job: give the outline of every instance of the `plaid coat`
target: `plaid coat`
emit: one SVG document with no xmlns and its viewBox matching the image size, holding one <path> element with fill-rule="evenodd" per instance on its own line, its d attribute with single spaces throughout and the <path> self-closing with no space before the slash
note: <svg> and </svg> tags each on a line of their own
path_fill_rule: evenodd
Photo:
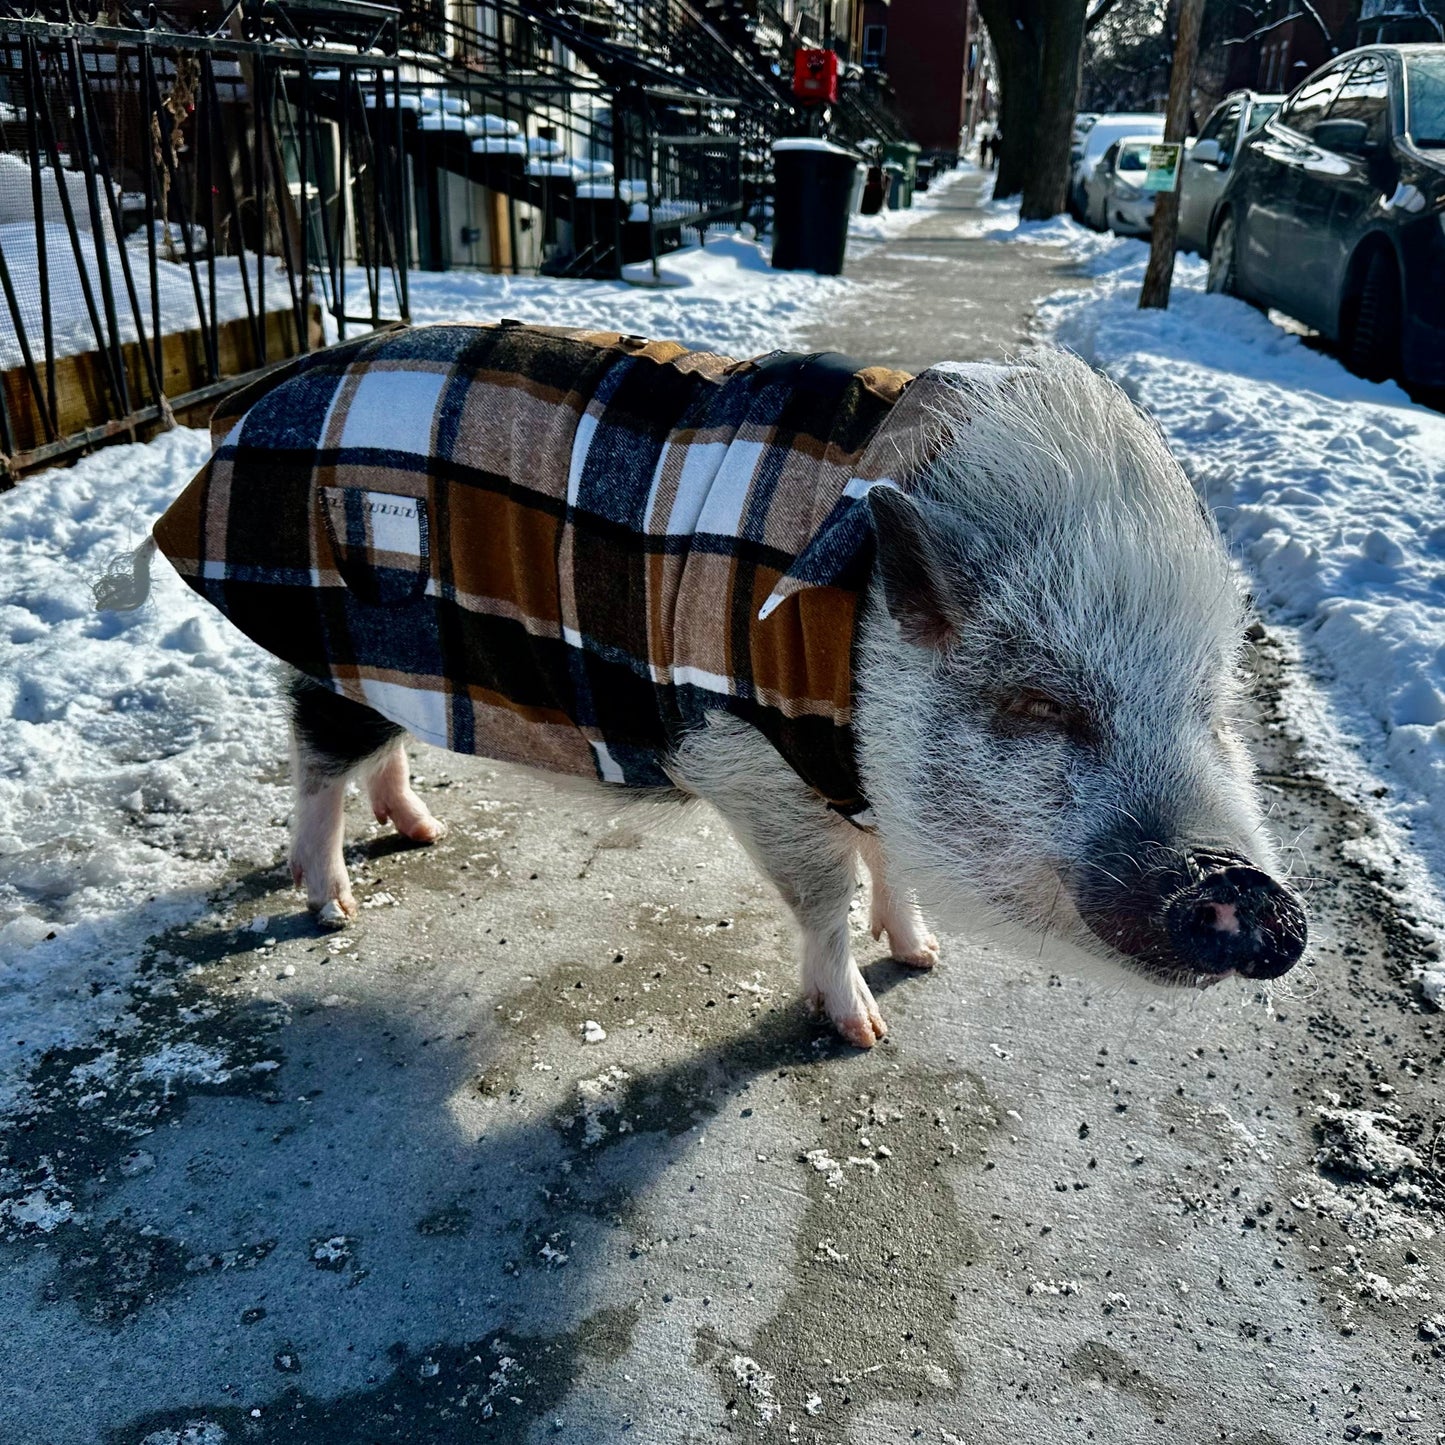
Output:
<svg viewBox="0 0 1445 1445">
<path fill-rule="evenodd" d="M 932 377 L 855 367 L 838 356 L 780 354 L 741 363 L 664 342 L 504 323 L 393 331 L 309 356 L 226 402 L 212 423 L 220 442 L 210 462 L 154 526 L 156 542 L 186 580 L 266 650 L 435 745 L 633 786 L 670 786 L 666 764 L 682 736 L 719 708 L 755 724 L 814 791 L 850 817 L 865 807 L 851 732 L 854 623 L 872 557 L 866 490 L 881 481 L 905 487 L 928 448 Z"/>
</svg>

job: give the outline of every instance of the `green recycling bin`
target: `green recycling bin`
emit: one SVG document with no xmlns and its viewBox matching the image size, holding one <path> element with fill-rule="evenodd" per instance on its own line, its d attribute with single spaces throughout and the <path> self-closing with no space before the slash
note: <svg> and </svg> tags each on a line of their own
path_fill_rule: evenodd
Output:
<svg viewBox="0 0 1445 1445">
<path fill-rule="evenodd" d="M 911 207 L 916 181 L 916 169 L 921 147 L 913 142 L 903 141 L 891 141 L 883 145 L 880 158 L 885 168 L 893 168 L 901 172 L 901 180 L 892 189 L 889 205 L 896 209 Z"/>
</svg>

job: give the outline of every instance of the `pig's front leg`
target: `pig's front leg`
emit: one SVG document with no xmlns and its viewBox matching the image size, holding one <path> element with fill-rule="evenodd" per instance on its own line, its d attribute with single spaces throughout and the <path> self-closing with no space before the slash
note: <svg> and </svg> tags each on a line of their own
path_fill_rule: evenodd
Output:
<svg viewBox="0 0 1445 1445">
<path fill-rule="evenodd" d="M 344 815 L 347 775 L 330 769 L 297 737 L 292 748 L 294 794 L 289 861 L 294 886 L 305 888 L 308 905 L 322 924 L 333 927 L 341 926 L 356 915 L 357 909 L 343 855 Z"/>
<path fill-rule="evenodd" d="M 871 879 L 870 930 L 874 940 L 887 933 L 892 960 L 910 967 L 925 969 L 932 968 L 940 959 L 940 948 L 937 938 L 930 932 L 918 906 L 909 896 L 892 886 L 882 844 L 875 833 L 861 833 L 858 842 L 859 851 L 867 867 Z"/>
<path fill-rule="evenodd" d="M 856 882 L 856 829 L 827 809 L 758 731 L 739 720 L 719 715 L 683 744 L 672 771 L 680 786 L 713 804 L 723 816 L 741 844 L 781 894 L 800 925 L 804 997 L 825 1012 L 845 1039 L 860 1047 L 870 1047 L 887 1034 L 885 1022 L 849 949 L 848 907 Z"/>
<path fill-rule="evenodd" d="M 445 835 L 446 825 L 434 817 L 411 787 L 407 755 L 403 744 L 399 739 L 391 748 L 379 755 L 371 766 L 366 780 L 369 800 L 378 823 L 391 822 L 403 836 L 416 843 L 431 843 Z"/>
</svg>

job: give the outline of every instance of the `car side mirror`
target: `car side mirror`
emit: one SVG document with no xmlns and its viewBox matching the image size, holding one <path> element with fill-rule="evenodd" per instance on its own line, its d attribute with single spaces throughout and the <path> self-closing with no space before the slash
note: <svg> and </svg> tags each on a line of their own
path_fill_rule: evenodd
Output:
<svg viewBox="0 0 1445 1445">
<path fill-rule="evenodd" d="M 1211 138 L 1197 141 L 1189 151 L 1189 159 L 1195 162 L 1220 167 L 1225 163 L 1220 144 L 1217 140 Z"/>
<path fill-rule="evenodd" d="M 1368 140 L 1368 124 L 1362 120 L 1341 118 L 1322 121 L 1313 128 L 1312 139 L 1315 144 L 1324 149 L 1347 155 L 1364 156 L 1373 149 Z"/>
</svg>

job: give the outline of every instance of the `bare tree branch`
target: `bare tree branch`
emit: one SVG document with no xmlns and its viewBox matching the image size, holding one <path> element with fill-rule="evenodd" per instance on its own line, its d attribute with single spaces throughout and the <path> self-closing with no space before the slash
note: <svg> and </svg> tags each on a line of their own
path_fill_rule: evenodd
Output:
<svg viewBox="0 0 1445 1445">
<path fill-rule="evenodd" d="M 1311 0 L 1298 0 L 1305 12 L 1318 28 L 1330 50 L 1331 57 L 1337 55 L 1339 51 L 1332 33 L 1326 25 Z"/>
<path fill-rule="evenodd" d="M 1086 17 L 1084 29 L 1086 34 L 1110 12 L 1118 2 L 1118 0 L 1097 0 L 1095 7 Z"/>
</svg>

